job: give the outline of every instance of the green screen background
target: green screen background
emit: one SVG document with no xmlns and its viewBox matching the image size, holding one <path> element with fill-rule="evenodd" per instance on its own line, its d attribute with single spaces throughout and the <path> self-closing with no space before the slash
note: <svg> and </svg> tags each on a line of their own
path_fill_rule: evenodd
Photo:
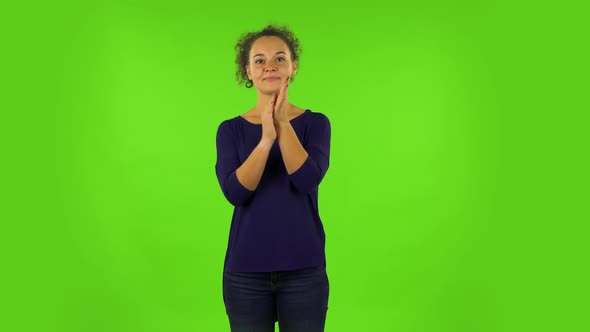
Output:
<svg viewBox="0 0 590 332">
<path fill-rule="evenodd" d="M 330 294 L 326 331 L 404 331 L 408 332 L 473 331 L 580 331 L 588 329 L 588 186 L 587 93 L 587 30 L 583 8 L 567 4 L 499 2 L 348 2 L 306 1 L 291 2 L 227 2 L 210 4 L 187 1 L 72 3 L 29 3 L 18 8 L 3 4 L 2 199 L 0 331 L 230 331 L 222 297 L 222 269 L 233 207 L 224 199 L 215 175 L 215 134 L 220 122 L 244 113 L 256 103 L 256 92 L 236 85 L 233 47 L 241 34 L 272 23 L 289 26 L 300 39 L 303 49 L 296 80 L 290 87 L 290 102 L 328 116 L 332 125 L 331 164 L 319 190 L 320 215 L 324 223 Z"/>
</svg>

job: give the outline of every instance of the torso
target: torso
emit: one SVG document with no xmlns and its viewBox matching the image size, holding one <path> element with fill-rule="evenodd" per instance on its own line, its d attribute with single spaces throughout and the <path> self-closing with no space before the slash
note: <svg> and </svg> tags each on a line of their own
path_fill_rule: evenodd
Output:
<svg viewBox="0 0 590 332">
<path fill-rule="evenodd" d="M 260 116 L 258 114 L 254 113 L 254 109 L 252 109 L 247 112 L 246 113 L 241 115 L 241 117 L 254 124 L 261 124 Z M 294 105 L 293 106 L 293 113 L 289 114 L 288 119 L 289 117 L 289 121 L 300 115 L 305 112 L 305 109 L 300 108 Z"/>
</svg>

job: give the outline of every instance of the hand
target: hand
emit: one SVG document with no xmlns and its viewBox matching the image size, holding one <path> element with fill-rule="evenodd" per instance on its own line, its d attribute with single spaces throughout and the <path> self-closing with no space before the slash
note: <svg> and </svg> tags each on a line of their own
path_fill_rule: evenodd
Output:
<svg viewBox="0 0 590 332">
<path fill-rule="evenodd" d="M 290 81 L 290 76 L 288 76 L 281 85 L 274 110 L 274 122 L 277 127 L 281 124 L 287 123 L 289 122 L 286 105 L 287 105 L 288 86 Z"/>
<path fill-rule="evenodd" d="M 275 93 L 271 96 L 269 104 L 266 106 L 261 115 L 262 131 L 262 135 L 261 142 L 265 143 L 270 147 L 274 142 L 277 136 L 277 132 L 274 125 L 274 119 L 273 112 L 278 94 Z"/>
</svg>

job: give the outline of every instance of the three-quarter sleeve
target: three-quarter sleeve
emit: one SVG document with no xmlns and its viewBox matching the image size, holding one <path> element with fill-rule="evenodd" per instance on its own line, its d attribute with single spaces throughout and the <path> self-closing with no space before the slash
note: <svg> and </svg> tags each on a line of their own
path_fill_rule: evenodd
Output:
<svg viewBox="0 0 590 332">
<path fill-rule="evenodd" d="M 222 191 L 227 200 L 234 206 L 240 206 L 245 204 L 255 191 L 251 191 L 242 185 L 237 179 L 236 171 L 241 165 L 238 155 L 233 132 L 230 127 L 228 121 L 223 121 L 218 128 L 216 137 L 217 157 L 215 168 L 217 177 Z"/>
<path fill-rule="evenodd" d="M 289 175 L 289 179 L 297 191 L 304 193 L 308 193 L 314 189 L 320 184 L 328 169 L 329 165 L 331 130 L 331 125 L 329 119 L 323 113 L 316 113 L 311 123 L 310 128 L 307 134 L 307 139 L 305 144 L 303 144 L 304 148 L 309 155 L 302 166 L 293 173 Z"/>
</svg>

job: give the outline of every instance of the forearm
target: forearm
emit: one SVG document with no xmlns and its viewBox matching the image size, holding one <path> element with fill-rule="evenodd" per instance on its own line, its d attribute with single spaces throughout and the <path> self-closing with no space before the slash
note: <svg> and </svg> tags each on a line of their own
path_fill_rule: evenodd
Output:
<svg viewBox="0 0 590 332">
<path fill-rule="evenodd" d="M 302 145 L 293 128 L 289 121 L 284 123 L 279 123 L 278 128 L 278 135 L 279 144 L 283 160 L 289 175 L 298 170 L 304 163 L 308 156 L 307 152 Z"/>
<path fill-rule="evenodd" d="M 240 183 L 250 191 L 254 191 L 258 186 L 267 162 L 270 149 L 272 145 L 261 141 L 253 150 L 249 156 L 244 162 L 236 171 L 236 175 Z"/>
</svg>

